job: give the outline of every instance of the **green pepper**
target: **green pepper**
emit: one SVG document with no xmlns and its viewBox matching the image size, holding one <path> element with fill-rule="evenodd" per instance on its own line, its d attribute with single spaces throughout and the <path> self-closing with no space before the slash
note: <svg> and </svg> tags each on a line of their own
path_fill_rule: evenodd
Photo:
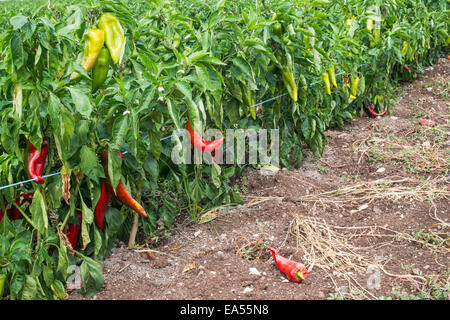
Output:
<svg viewBox="0 0 450 320">
<path fill-rule="evenodd" d="M 179 47 L 181 40 L 181 36 L 177 33 L 176 35 L 175 33 L 174 39 L 172 43 L 172 48 L 175 49 Z"/>
<path fill-rule="evenodd" d="M 5 274 L 0 274 L 0 299 L 2 298 L 4 291 L 4 283 L 5 285 L 7 275 Z"/>
<path fill-rule="evenodd" d="M 245 84 L 241 82 L 240 85 L 242 94 L 242 98 L 244 103 L 249 109 L 251 116 L 255 121 L 256 118 L 256 109 L 255 102 L 251 89 L 248 88 Z"/>
<path fill-rule="evenodd" d="M 273 30 L 275 34 L 279 37 L 281 37 L 282 33 L 282 27 L 281 23 L 277 22 L 276 22 L 273 27 Z"/>
<path fill-rule="evenodd" d="M 100 52 L 97 59 L 92 72 L 92 91 L 94 92 L 98 90 L 98 88 L 102 86 L 106 79 L 109 71 L 110 55 L 109 51 L 107 48 L 103 47 Z"/>
<path fill-rule="evenodd" d="M 322 80 L 324 83 L 327 94 L 331 95 L 331 87 L 330 80 L 328 72 L 323 72 L 321 76 Z"/>
<path fill-rule="evenodd" d="M 104 38 L 105 36 L 103 31 L 99 29 L 90 29 L 86 36 L 85 44 L 83 56 L 81 64 L 86 71 L 90 71 L 94 65 L 100 51 L 104 44 Z M 75 72 L 71 74 L 70 80 L 76 79 L 81 75 Z"/>
<path fill-rule="evenodd" d="M 124 51 L 125 45 L 125 38 L 123 29 L 118 18 L 111 13 L 104 13 L 99 20 L 99 28 L 104 31 L 105 37 L 105 43 L 109 50 L 112 59 L 115 64 L 119 63 L 122 57 Z"/>
<path fill-rule="evenodd" d="M 282 75 L 282 79 L 285 86 L 288 91 L 289 94 L 294 102 L 297 102 L 298 98 L 298 91 L 294 76 L 293 74 L 288 67 L 285 67 L 283 72 Z"/>
<path fill-rule="evenodd" d="M 401 51 L 403 55 L 403 56 L 407 56 L 406 55 L 408 51 L 408 42 L 404 41 L 403 44 L 402 50 Z"/>
<path fill-rule="evenodd" d="M 373 20 L 369 18 L 368 20 L 367 18 L 366 27 L 369 32 L 372 32 L 373 28 L 373 24 L 374 22 Z"/>
<path fill-rule="evenodd" d="M 357 93 L 358 86 L 360 79 L 357 75 L 357 77 L 351 76 L 351 95 L 355 97 L 356 97 Z"/>
<path fill-rule="evenodd" d="M 335 68 L 334 65 L 330 65 L 332 66 L 329 66 L 329 76 L 331 81 L 331 85 L 332 84 L 334 88 L 337 88 L 337 84 L 335 72 Z"/>
</svg>

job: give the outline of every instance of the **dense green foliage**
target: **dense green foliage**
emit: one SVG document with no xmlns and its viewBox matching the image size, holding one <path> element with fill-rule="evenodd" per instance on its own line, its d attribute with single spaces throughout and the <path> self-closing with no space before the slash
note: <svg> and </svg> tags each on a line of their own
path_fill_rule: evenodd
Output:
<svg viewBox="0 0 450 320">
<path fill-rule="evenodd" d="M 316 155 L 320 155 L 325 145 L 324 131 L 364 114 L 369 103 L 378 111 L 385 107 L 390 110 L 393 90 L 398 80 L 409 80 L 422 71 L 422 66 L 435 63 L 449 45 L 449 17 L 446 0 L 372 0 L 222 1 L 178 0 L 116 1 L 102 0 L 80 1 L 0 1 L 0 186 L 27 179 L 27 139 L 40 147 L 44 137 L 51 143 L 45 173 L 62 173 L 48 178 L 43 186 L 32 183 L 0 190 L 9 205 L 23 192 L 35 193 L 30 207 L 21 207 L 23 218 L 12 222 L 5 217 L 0 224 L 0 274 L 7 274 L 5 293 L 12 299 L 43 299 L 64 298 L 67 269 L 80 258 L 84 294 L 93 294 L 103 285 L 101 262 L 118 239 L 125 240 L 130 232 L 133 212 L 114 201 L 107 211 L 105 229 L 101 230 L 94 224 L 93 211 L 100 194 L 100 179 L 105 175 L 98 156 L 103 148 L 125 152 L 123 164 L 118 156 L 112 156 L 109 169 L 111 179 L 116 182 L 121 178 L 131 194 L 142 193 L 141 202 L 150 216 L 138 222 L 145 235 L 150 236 L 159 228 L 158 219 L 169 229 L 179 212 L 186 208 L 194 219 L 211 208 L 239 203 L 242 199 L 230 180 L 242 171 L 242 165 L 174 165 L 170 159 L 173 143 L 167 138 L 175 129 L 184 128 L 188 115 L 195 128 L 216 128 L 224 132 L 228 128 L 278 128 L 280 132 L 280 161 L 283 166 L 300 163 L 305 145 Z M 105 12 L 113 12 L 121 21 L 127 41 L 121 65 L 112 65 L 104 85 L 92 94 L 91 75 L 80 66 L 85 31 L 97 25 L 99 16 Z M 291 93 L 259 106 L 254 114 L 245 101 L 244 92 L 251 92 L 256 103 L 289 92 L 281 73 L 288 69 L 296 80 L 298 100 L 293 102 Z M 66 246 L 62 235 L 65 223 L 77 223 L 76 210 L 83 213 L 81 245 L 78 251 Z M 313 85 L 330 66 L 335 66 L 338 86 L 328 95 L 322 82 Z M 350 97 L 350 89 L 342 84 L 352 76 L 360 79 L 355 99 Z M 69 81 L 70 75 L 76 71 L 82 75 L 77 81 Z M 0 200 L 0 210 L 5 212 L 4 203 Z"/>
</svg>

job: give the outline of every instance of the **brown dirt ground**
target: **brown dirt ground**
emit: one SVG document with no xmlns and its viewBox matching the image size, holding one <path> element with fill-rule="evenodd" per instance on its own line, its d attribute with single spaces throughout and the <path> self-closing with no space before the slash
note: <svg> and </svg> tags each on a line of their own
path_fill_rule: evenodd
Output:
<svg viewBox="0 0 450 320">
<path fill-rule="evenodd" d="M 94 297 L 83 297 L 79 290 L 72 290 L 68 296 L 68 300 L 89 299 L 149 300 L 198 299 L 254 300 L 335 299 L 379 299 L 383 297 L 402 298 L 402 293 L 424 298 L 420 293 L 432 293 L 433 285 L 441 288 L 441 297 L 450 298 L 448 221 L 450 217 L 449 190 L 449 71 L 450 61 L 442 58 L 436 66 L 426 68 L 424 73 L 413 82 L 402 85 L 392 114 L 384 117 L 372 118 L 358 118 L 342 130 L 334 129 L 327 131 L 327 143 L 322 159 L 306 156 L 300 168 L 291 170 L 282 169 L 276 174 L 249 168 L 241 182 L 245 204 L 230 210 L 216 210 L 217 219 L 201 224 L 193 223 L 187 215 L 181 215 L 167 237 L 155 244 L 149 243 L 140 249 L 151 249 L 151 254 L 127 249 L 125 244 L 118 245 L 104 262 L 105 285 Z M 310 269 L 306 280 L 300 284 L 289 282 L 280 272 L 266 249 L 267 245 L 274 247 L 284 256 L 304 263 Z M 435 127 L 421 126 L 418 121 L 423 118 L 436 121 Z M 417 236 L 418 230 L 423 230 L 421 236 Z M 373 182 L 382 178 L 384 183 Z"/>
</svg>

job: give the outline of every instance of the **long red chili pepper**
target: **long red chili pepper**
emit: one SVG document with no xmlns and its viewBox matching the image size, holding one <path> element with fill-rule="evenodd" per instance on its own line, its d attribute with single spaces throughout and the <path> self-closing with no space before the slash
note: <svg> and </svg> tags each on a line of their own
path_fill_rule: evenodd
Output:
<svg viewBox="0 0 450 320">
<path fill-rule="evenodd" d="M 225 138 L 224 136 L 218 139 L 209 141 L 202 139 L 200 135 L 197 130 L 194 131 L 191 126 L 189 118 L 188 119 L 186 127 L 186 128 L 189 132 L 192 144 L 198 149 L 205 152 L 211 152 L 219 148 L 223 142 Z"/>
<path fill-rule="evenodd" d="M 108 175 L 107 165 L 108 155 L 108 151 L 103 149 L 102 155 L 104 170 L 107 177 L 106 184 L 108 188 L 110 193 L 114 195 L 116 199 L 123 203 L 126 206 L 145 217 L 147 217 L 147 213 L 146 213 L 144 208 L 134 199 L 128 193 L 125 189 L 122 183 L 122 180 L 120 180 L 115 192 Z M 122 153 L 117 152 L 119 156 L 123 159 Z"/>
<path fill-rule="evenodd" d="M 270 247 L 266 248 L 271 251 L 274 259 L 279 269 L 290 281 L 298 283 L 302 282 L 306 278 L 308 271 L 305 266 L 301 263 L 288 259 L 280 255 L 279 254 L 276 249 Z"/>
<path fill-rule="evenodd" d="M 41 175 L 42 175 L 48 152 L 48 142 L 44 139 L 42 143 L 41 149 L 40 153 L 29 140 L 28 145 L 28 170 L 29 174 L 32 179 L 39 179 L 33 182 L 40 184 L 45 182 Z"/>
<path fill-rule="evenodd" d="M 372 105 L 369 105 L 368 108 L 369 113 L 373 116 L 375 117 L 380 116 L 384 116 L 387 112 L 388 111 L 387 108 L 382 112 L 381 113 L 377 113 L 373 108 Z"/>
<path fill-rule="evenodd" d="M 78 218 L 79 224 L 77 224 L 67 223 L 64 229 L 64 233 L 65 233 L 73 249 L 75 249 L 79 241 L 81 232 L 82 215 L 82 211 L 77 211 Z"/>
<path fill-rule="evenodd" d="M 404 68 L 405 70 L 410 71 L 410 69 L 406 63 L 404 66 Z"/>
<path fill-rule="evenodd" d="M 101 193 L 95 209 L 95 214 L 96 222 L 99 228 L 102 229 L 104 228 L 104 220 L 106 211 L 111 201 L 112 195 L 107 186 L 106 180 L 102 180 L 101 183 Z"/>
</svg>

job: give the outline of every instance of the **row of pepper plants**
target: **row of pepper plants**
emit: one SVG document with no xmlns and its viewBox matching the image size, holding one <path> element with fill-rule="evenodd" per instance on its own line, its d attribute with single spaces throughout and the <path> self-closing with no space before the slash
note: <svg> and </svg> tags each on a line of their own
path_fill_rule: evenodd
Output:
<svg viewBox="0 0 450 320">
<path fill-rule="evenodd" d="M 233 182 L 242 172 L 245 165 L 174 164 L 170 158 L 174 142 L 166 138 L 176 129 L 185 128 L 187 123 L 201 134 L 207 128 L 280 129 L 280 161 L 283 166 L 299 165 L 306 149 L 319 157 L 325 145 L 324 131 L 364 114 L 369 107 L 373 114 L 392 109 L 393 90 L 399 80 L 410 80 L 426 66 L 435 63 L 449 45 L 448 8 L 445 0 L 396 0 L 198 1 L 186 0 L 124 1 L 97 0 L 83 1 L 18 1 L 0 2 L 0 187 L 33 178 L 37 180 L 0 190 L 0 295 L 15 299 L 65 299 L 67 280 L 74 265 L 80 265 L 83 295 L 92 295 L 103 286 L 102 262 L 119 239 L 134 246 L 137 226 L 144 242 L 169 229 L 180 212 L 188 211 L 194 221 L 204 212 L 218 206 L 242 203 L 239 189 Z M 260 105 L 254 105 L 277 96 L 281 97 Z"/>
</svg>

